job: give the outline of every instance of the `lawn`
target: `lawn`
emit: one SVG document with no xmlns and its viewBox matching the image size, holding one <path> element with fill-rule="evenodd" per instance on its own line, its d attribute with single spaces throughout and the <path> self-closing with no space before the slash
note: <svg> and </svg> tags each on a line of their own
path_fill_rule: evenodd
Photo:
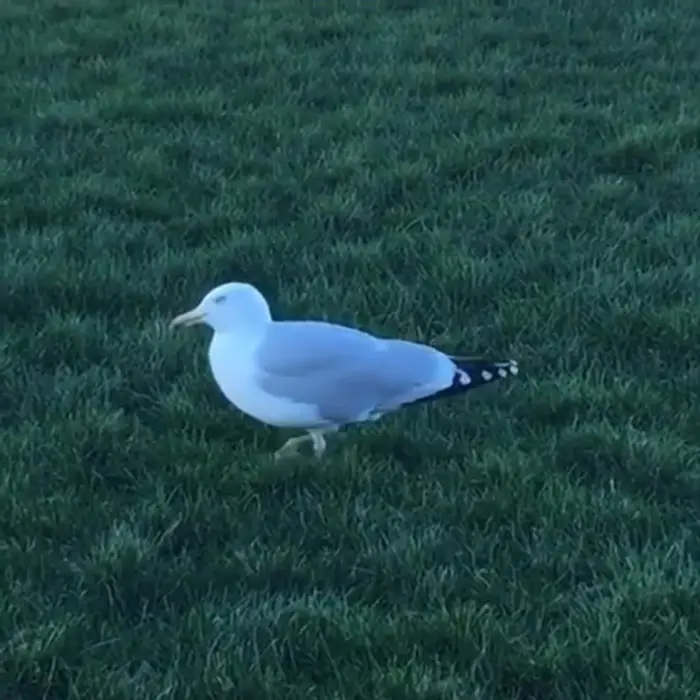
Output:
<svg viewBox="0 0 700 700">
<path fill-rule="evenodd" d="M 700 4 L 695 0 L 444 0 L 179 0 L 5 0 L 0 7 L 0 324 L 0 700 L 580 700 L 698 700 L 700 688 Z M 207 370 L 205 329 L 170 332 L 167 323 L 216 284 L 233 279 L 254 283 L 268 296 L 278 317 L 328 319 L 435 344 L 446 351 L 518 359 L 520 376 L 463 398 L 414 408 L 332 440 L 326 459 L 275 463 L 270 456 L 290 434 L 257 424 L 226 405 Z"/>
</svg>

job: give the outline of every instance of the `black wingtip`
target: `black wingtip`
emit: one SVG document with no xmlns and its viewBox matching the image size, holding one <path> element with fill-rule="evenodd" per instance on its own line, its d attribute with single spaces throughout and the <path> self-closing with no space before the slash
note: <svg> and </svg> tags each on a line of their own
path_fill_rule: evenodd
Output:
<svg viewBox="0 0 700 700">
<path fill-rule="evenodd" d="M 412 403 L 418 403 L 440 399 L 464 393 L 484 385 L 512 376 L 517 376 L 519 369 L 517 361 L 511 360 L 496 362 L 482 358 L 450 356 L 455 365 L 456 369 L 451 386 Z"/>
<path fill-rule="evenodd" d="M 466 389 L 472 388 L 511 376 L 517 376 L 519 369 L 517 361 L 511 360 L 496 362 L 480 358 L 457 357 L 449 357 L 455 364 L 457 368 L 455 379 L 457 383 Z"/>
</svg>

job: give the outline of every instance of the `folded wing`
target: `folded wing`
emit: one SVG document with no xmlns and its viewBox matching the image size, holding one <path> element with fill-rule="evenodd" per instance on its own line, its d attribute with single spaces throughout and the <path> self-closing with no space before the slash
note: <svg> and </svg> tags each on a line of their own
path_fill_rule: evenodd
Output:
<svg viewBox="0 0 700 700">
<path fill-rule="evenodd" d="M 298 403 L 315 406 L 321 418 L 331 424 L 341 424 L 372 419 L 447 388 L 452 384 L 456 366 L 447 356 L 428 346 L 397 340 L 383 340 L 354 329 L 317 322 L 285 322 L 274 324 L 256 356 L 256 383 L 267 393 Z"/>
</svg>

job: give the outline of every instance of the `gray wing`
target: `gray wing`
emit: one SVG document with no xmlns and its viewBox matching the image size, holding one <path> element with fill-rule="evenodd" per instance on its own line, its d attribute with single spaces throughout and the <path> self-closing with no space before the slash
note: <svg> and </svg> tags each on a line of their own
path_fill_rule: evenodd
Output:
<svg viewBox="0 0 700 700">
<path fill-rule="evenodd" d="M 365 420 L 397 408 L 402 404 L 438 391 L 451 383 L 455 366 L 448 358 L 433 348 L 403 341 L 379 339 L 355 329 L 318 322 L 283 322 L 274 324 L 256 356 L 257 367 L 256 383 L 265 391 L 273 395 L 316 407 L 321 418 L 335 424 Z"/>
</svg>

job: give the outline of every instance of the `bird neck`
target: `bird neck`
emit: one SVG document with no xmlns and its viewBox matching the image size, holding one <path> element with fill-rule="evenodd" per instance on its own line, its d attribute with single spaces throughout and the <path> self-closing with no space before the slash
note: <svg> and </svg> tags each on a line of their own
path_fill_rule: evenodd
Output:
<svg viewBox="0 0 700 700">
<path fill-rule="evenodd" d="M 251 348 L 257 346 L 263 339 L 266 334 L 271 323 L 271 318 L 258 315 L 244 315 L 238 314 L 235 319 L 230 322 L 223 328 L 214 328 L 215 332 L 214 337 L 219 338 L 221 342 L 231 342 L 242 348 L 243 347 Z"/>
</svg>

